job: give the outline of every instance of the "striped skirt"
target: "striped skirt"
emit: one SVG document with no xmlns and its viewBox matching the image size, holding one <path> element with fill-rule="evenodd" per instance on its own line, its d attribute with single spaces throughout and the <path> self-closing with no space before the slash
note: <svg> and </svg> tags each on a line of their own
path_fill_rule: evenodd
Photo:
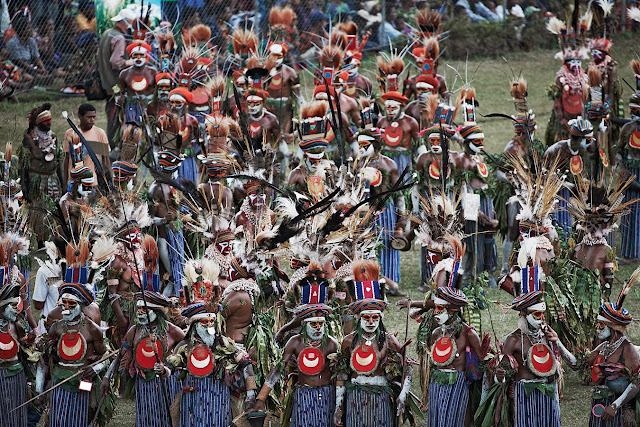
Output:
<svg viewBox="0 0 640 427">
<path fill-rule="evenodd" d="M 335 386 L 331 385 L 317 387 L 297 387 L 295 391 L 293 407 L 291 418 L 291 427 L 333 427 L 333 417 L 335 410 Z"/>
<path fill-rule="evenodd" d="M 180 427 L 198 427 L 202 426 L 213 427 L 226 427 L 230 426 L 232 421 L 230 390 L 222 381 L 215 379 L 211 376 L 199 378 L 188 375 L 183 382 L 183 387 L 195 387 L 194 391 L 183 392 L 180 404 Z"/>
<path fill-rule="evenodd" d="M 410 150 L 402 151 L 396 151 L 382 150 L 381 154 L 390 157 L 396 163 L 398 170 L 399 176 L 407 167 L 408 172 L 412 171 L 412 158 Z M 405 182 L 409 180 L 411 176 L 405 175 Z"/>
<path fill-rule="evenodd" d="M 622 218 L 620 227 L 621 239 L 621 250 L 620 255 L 625 258 L 635 259 L 640 258 L 640 202 L 633 204 L 630 208 L 630 213 Z M 633 191 L 629 190 L 625 192 L 625 202 L 636 198 L 640 198 L 640 191 Z M 629 171 L 636 176 L 635 182 L 640 182 L 640 168 L 629 168 Z"/>
<path fill-rule="evenodd" d="M 485 232 L 484 226 L 479 228 L 482 233 L 478 233 L 478 260 L 477 271 L 480 272 L 487 271 L 492 272 L 496 269 L 498 264 L 497 247 L 495 240 L 495 233 Z M 492 198 L 484 196 L 481 199 L 480 210 L 490 218 L 494 218 L 495 213 Z"/>
<path fill-rule="evenodd" d="M 195 183 L 199 182 L 198 176 L 199 172 L 196 163 L 195 156 L 185 156 L 184 160 L 183 160 L 179 166 L 179 176 L 189 180 Z"/>
<path fill-rule="evenodd" d="M 24 370 L 13 376 L 7 376 L 8 371 L 4 369 L 0 369 L 0 426 L 23 427 L 27 427 L 27 414 L 28 406 L 25 406 L 15 411 L 9 412 L 27 400 L 27 382 Z"/>
<path fill-rule="evenodd" d="M 167 405 L 165 402 L 159 378 L 156 376 L 152 381 L 144 381 L 141 377 L 136 378 L 135 384 L 136 398 L 136 427 L 171 427 L 170 415 L 167 411 Z M 178 387 L 176 379 L 173 375 L 163 380 L 165 385 L 169 406 L 172 404 Z"/>
<path fill-rule="evenodd" d="M 179 291 L 182 287 L 183 270 L 183 266 L 185 258 L 184 253 L 184 239 L 182 230 L 175 232 L 167 225 L 167 239 L 170 268 L 171 268 L 171 277 L 174 284 L 173 289 L 175 296 L 179 296 Z"/>
<path fill-rule="evenodd" d="M 533 426 L 540 427 L 560 427 L 560 412 L 559 403 L 557 397 L 557 386 L 554 399 L 536 389 L 527 397 L 522 381 L 517 381 L 514 385 L 514 398 L 515 420 L 514 427 L 529 427 Z"/>
<path fill-rule="evenodd" d="M 380 233 L 382 230 L 381 240 L 382 246 L 379 251 L 379 262 L 382 269 L 382 274 L 386 277 L 396 282 L 400 283 L 400 252 L 391 247 L 391 240 L 395 233 L 396 221 L 396 216 L 395 205 L 393 201 L 389 201 L 383 210 L 376 219 L 377 232 Z"/>
<path fill-rule="evenodd" d="M 51 391 L 50 400 L 50 427 L 86 427 L 89 422 L 89 418 L 90 392 L 82 391 L 69 391 L 59 387 Z"/>
<path fill-rule="evenodd" d="M 569 212 L 567 211 L 568 207 L 568 203 L 571 193 L 569 189 L 564 187 L 559 191 L 557 199 L 556 210 L 553 215 L 554 218 L 557 223 L 555 228 L 559 228 L 558 233 L 562 236 L 560 229 L 563 229 L 567 233 L 571 233 L 572 225 L 572 218 Z"/>
<path fill-rule="evenodd" d="M 391 397 L 383 391 L 376 393 L 356 388 L 346 393 L 346 427 L 385 427 L 394 425 L 394 414 L 392 408 Z"/>
<path fill-rule="evenodd" d="M 594 416 L 593 413 L 590 414 L 589 427 L 624 427 L 622 417 L 625 409 L 628 409 L 629 404 L 625 405 L 617 411 L 613 419 L 606 421 L 599 417 Z M 592 399 L 591 404 L 591 408 L 598 404 L 602 405 L 606 408 L 615 400 L 615 396 L 614 398 Z M 633 408 L 632 410 L 635 416 L 635 400 L 632 400 L 634 410 Z"/>
<path fill-rule="evenodd" d="M 463 426 L 467 409 L 469 398 L 469 387 L 465 377 L 465 373 L 461 370 L 456 381 L 453 385 L 441 384 L 432 380 L 429 385 L 429 403 L 427 416 L 428 418 L 428 427 Z"/>
</svg>

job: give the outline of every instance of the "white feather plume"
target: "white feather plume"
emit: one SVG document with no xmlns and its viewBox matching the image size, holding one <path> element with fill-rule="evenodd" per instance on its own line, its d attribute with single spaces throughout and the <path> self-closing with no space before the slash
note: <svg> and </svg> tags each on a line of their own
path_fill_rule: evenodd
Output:
<svg viewBox="0 0 640 427">
<path fill-rule="evenodd" d="M 627 9 L 627 17 L 637 22 L 640 22 L 640 8 L 638 7 L 632 7 Z"/>
<path fill-rule="evenodd" d="M 565 27 L 565 23 L 561 20 L 556 17 L 551 17 L 548 22 L 546 27 L 548 31 L 552 33 L 552 34 L 559 35 L 564 27 Z"/>
</svg>

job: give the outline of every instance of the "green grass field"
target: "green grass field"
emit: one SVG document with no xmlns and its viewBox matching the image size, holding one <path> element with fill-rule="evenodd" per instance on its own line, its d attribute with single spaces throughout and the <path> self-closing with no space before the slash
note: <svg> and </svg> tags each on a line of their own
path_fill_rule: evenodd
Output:
<svg viewBox="0 0 640 427">
<path fill-rule="evenodd" d="M 553 80 L 561 61 L 553 59 L 554 51 L 539 52 L 511 54 L 505 59 L 471 60 L 467 63 L 456 61 L 450 63 L 462 76 L 466 74 L 477 92 L 480 105 L 478 112 L 483 115 L 495 112 L 512 114 L 514 110 L 510 95 L 510 78 L 521 73 L 529 83 L 529 105 L 536 115 L 538 126 L 537 135 L 543 137 L 553 102 L 546 96 L 546 89 Z M 79 104 L 83 102 L 82 98 L 63 98 L 53 94 L 34 91 L 20 96 L 20 104 L 0 103 L 0 141 L 11 140 L 19 144 L 26 125 L 26 116 L 29 110 L 45 100 L 52 102 L 53 130 L 59 135 L 63 135 L 67 127 L 61 116 L 63 110 L 76 111 Z M 570 427 L 581 427 L 587 425 L 590 408 L 590 389 L 580 384 L 575 372 L 567 372 L 564 397 L 561 401 L 562 425 Z M 493 302 L 489 309 L 482 314 L 483 330 L 491 333 L 490 313 L 497 338 L 501 340 L 517 326 L 517 315 L 514 311 L 505 313 L 497 303 L 508 305 L 512 297 L 501 291 L 489 288 L 486 293 L 489 300 Z M 513 134 L 511 123 L 503 119 L 485 119 L 479 116 L 478 122 L 484 127 L 486 148 L 490 152 L 500 152 Z M 401 263 L 402 282 L 400 287 L 415 300 L 420 300 L 424 297 L 417 289 L 419 285 L 418 251 L 414 249 L 402 254 Z M 614 45 L 612 55 L 619 63 L 618 74 L 629 82 L 633 82 L 633 76 L 628 64 L 632 56 L 632 48 L 637 48 L 637 43 L 625 38 Z M 388 330 L 399 333 L 399 339 L 404 339 L 406 312 L 399 310 L 394 305 L 398 298 L 392 298 L 384 320 Z M 133 401 L 120 401 L 112 426 L 135 426 Z M 454 71 L 442 64 L 439 71 L 446 75 L 449 86 L 454 90 L 459 88 L 462 82 L 459 77 L 454 85 Z M 639 297 L 637 293 L 628 298 L 626 305 L 630 312 L 640 317 Z M 635 343 L 640 343 L 640 328 L 635 321 L 628 329 L 628 334 Z M 621 282 L 628 278 L 635 266 L 624 266 L 616 275 Z M 106 124 L 102 102 L 95 104 L 98 108 L 98 126 L 105 128 Z M 372 62 L 366 62 L 360 70 L 374 80 Z M 409 337 L 415 337 L 417 322 L 409 321 Z M 310 94 L 309 81 L 305 76 L 305 94 Z M 414 344 L 410 348 L 411 355 L 417 358 Z M 630 89 L 625 86 L 625 100 L 630 95 Z M 618 284 L 611 295 L 617 295 L 620 285 Z M 416 380 L 413 391 L 420 394 Z"/>
</svg>

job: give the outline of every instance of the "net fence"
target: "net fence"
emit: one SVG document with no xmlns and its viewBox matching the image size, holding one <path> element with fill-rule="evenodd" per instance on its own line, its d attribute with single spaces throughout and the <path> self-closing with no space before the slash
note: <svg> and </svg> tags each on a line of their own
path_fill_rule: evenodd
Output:
<svg viewBox="0 0 640 427">
<path fill-rule="evenodd" d="M 34 86 L 46 87 L 70 95 L 83 95 L 87 81 L 96 73 L 98 44 L 102 34 L 114 26 L 113 17 L 128 4 L 136 3 L 143 7 L 152 7 L 156 26 L 163 22 L 170 22 L 179 42 L 179 34 L 199 24 L 207 25 L 211 31 L 210 45 L 222 51 L 228 46 L 228 36 L 237 28 L 251 28 L 262 38 L 271 33 L 271 8 L 289 6 L 295 15 L 286 36 L 291 47 L 288 57 L 295 65 L 302 65 L 317 58 L 322 39 L 340 22 L 355 22 L 363 53 L 394 45 L 403 46 L 420 32 L 417 11 L 428 8 L 442 12 L 444 37 L 448 39 L 447 48 L 441 54 L 446 58 L 464 58 L 468 52 L 480 56 L 499 55 L 509 51 L 551 48 L 556 44 L 554 38 L 545 31 L 545 22 L 551 14 L 565 14 L 560 9 L 566 6 L 561 0 L 526 0 L 522 1 L 466 0 L 431 1 L 417 0 L 293 0 L 284 1 L 266 0 L 145 0 L 1 0 L 0 25 L 3 35 L 0 53 L 3 92 L 28 90 Z M 613 17 L 609 20 L 610 32 L 633 29 L 634 25 L 624 15 L 627 8 L 637 4 L 633 1 L 617 1 L 614 5 Z"/>
</svg>

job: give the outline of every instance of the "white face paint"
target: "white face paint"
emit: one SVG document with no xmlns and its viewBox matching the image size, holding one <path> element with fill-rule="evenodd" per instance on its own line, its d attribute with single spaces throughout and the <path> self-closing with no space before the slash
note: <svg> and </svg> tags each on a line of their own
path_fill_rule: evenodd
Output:
<svg viewBox="0 0 640 427">
<path fill-rule="evenodd" d="M 212 347 L 214 343 L 215 337 L 216 337 L 215 328 L 211 327 L 207 327 L 202 324 L 199 321 L 196 325 L 196 331 L 198 335 L 202 340 L 208 347 Z"/>
<path fill-rule="evenodd" d="M 8 304 L 5 308 L 3 314 L 5 319 L 9 320 L 10 321 L 16 321 L 18 313 L 18 309 L 16 306 L 15 308 L 10 304 Z"/>
<path fill-rule="evenodd" d="M 89 196 L 91 194 L 92 190 L 91 191 L 91 186 L 87 187 L 88 189 L 85 190 L 85 186 L 81 184 L 81 185 L 78 186 L 78 193 L 81 197 L 85 198 Z"/>
<path fill-rule="evenodd" d="M 568 68 L 575 74 L 577 74 L 579 71 L 581 67 L 581 60 L 579 59 L 573 59 L 568 61 Z"/>
<path fill-rule="evenodd" d="M 80 314 L 82 310 L 82 307 L 78 304 L 72 309 L 64 309 L 62 312 L 63 320 L 67 322 L 72 321 L 77 318 Z"/>
<path fill-rule="evenodd" d="M 369 144 L 368 146 L 362 147 L 359 148 L 359 153 L 360 157 L 368 157 L 373 156 L 374 152 L 374 149 L 373 144 Z"/>
<path fill-rule="evenodd" d="M 146 58 L 136 58 L 133 60 L 133 64 L 134 66 L 139 68 L 143 66 L 146 62 Z"/>
<path fill-rule="evenodd" d="M 598 334 L 597 332 L 598 339 L 603 340 L 604 340 L 608 339 L 611 335 L 611 331 L 609 327 L 610 326 L 604 325 L 604 328 L 602 329 L 598 329 Z"/>
<path fill-rule="evenodd" d="M 449 319 L 449 315 L 448 311 L 444 311 L 444 312 L 438 314 L 434 314 L 434 317 L 437 323 L 441 326 L 445 324 Z"/>
<path fill-rule="evenodd" d="M 540 316 L 539 313 L 541 312 L 532 312 L 527 315 L 526 318 L 530 328 L 531 329 L 535 331 L 539 330 L 540 328 L 544 322 L 544 315 Z"/>
<path fill-rule="evenodd" d="M 306 322 L 306 330 L 308 338 L 313 341 L 317 341 L 321 339 L 324 335 L 325 331 L 325 327 L 324 323 L 318 328 L 313 327 L 311 323 L 318 323 L 316 322 Z"/>
<path fill-rule="evenodd" d="M 150 309 L 148 310 L 149 316 L 147 317 L 144 307 L 138 307 L 137 314 L 138 322 L 143 325 L 147 325 L 149 321 L 152 323 L 157 319 L 157 315 L 154 310 Z"/>
<path fill-rule="evenodd" d="M 380 317 L 381 317 L 379 313 L 366 313 L 362 312 L 360 319 L 360 325 L 363 331 L 370 334 L 375 332 L 378 328 L 380 323 Z"/>
<path fill-rule="evenodd" d="M 386 112 L 389 119 L 398 119 L 402 111 L 400 103 L 395 101 L 386 101 L 385 104 Z"/>
<path fill-rule="evenodd" d="M 357 66 L 353 66 L 348 70 L 348 74 L 351 76 L 356 76 L 358 73 L 359 67 Z"/>
</svg>

